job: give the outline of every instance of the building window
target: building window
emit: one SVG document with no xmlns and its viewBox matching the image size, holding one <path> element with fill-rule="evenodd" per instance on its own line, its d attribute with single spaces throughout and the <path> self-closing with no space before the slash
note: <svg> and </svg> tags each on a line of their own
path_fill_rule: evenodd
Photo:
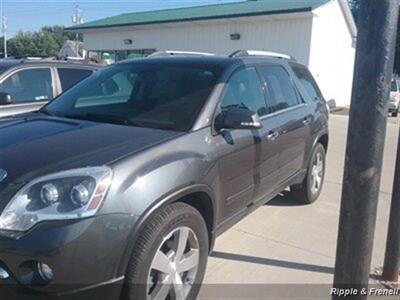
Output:
<svg viewBox="0 0 400 300">
<path fill-rule="evenodd" d="M 89 53 L 89 57 L 103 63 L 107 64 L 111 64 L 115 62 L 127 59 L 133 59 L 138 58 L 145 57 L 157 51 L 155 50 L 157 49 L 135 49 L 133 50 L 112 50 L 94 51 L 90 51 Z"/>
</svg>

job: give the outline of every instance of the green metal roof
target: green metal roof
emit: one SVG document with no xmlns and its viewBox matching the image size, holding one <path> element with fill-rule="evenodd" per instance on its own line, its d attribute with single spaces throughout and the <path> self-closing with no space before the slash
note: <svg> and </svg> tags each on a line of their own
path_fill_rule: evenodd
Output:
<svg viewBox="0 0 400 300">
<path fill-rule="evenodd" d="M 248 0 L 250 1 L 211 5 L 182 8 L 151 11 L 130 13 L 114 16 L 67 28 L 71 30 L 90 29 L 126 26 L 154 24 L 214 19 L 261 15 L 274 14 L 304 12 L 310 11 L 330 1 L 328 0 Z"/>
</svg>

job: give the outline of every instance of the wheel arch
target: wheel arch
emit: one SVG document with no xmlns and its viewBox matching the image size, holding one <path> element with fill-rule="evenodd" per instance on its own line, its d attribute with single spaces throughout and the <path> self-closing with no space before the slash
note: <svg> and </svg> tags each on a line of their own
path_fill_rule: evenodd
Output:
<svg viewBox="0 0 400 300">
<path fill-rule="evenodd" d="M 328 151 L 329 141 L 329 136 L 327 132 L 319 136 L 313 146 L 313 149 L 317 143 L 321 143 L 323 146 L 325 150 L 326 153 Z"/>
<path fill-rule="evenodd" d="M 159 209 L 173 203 L 182 202 L 192 206 L 199 211 L 205 221 L 207 226 L 210 244 L 210 251 L 214 243 L 215 236 L 214 235 L 214 230 L 216 222 L 216 205 L 211 190 L 207 185 L 201 184 L 196 184 L 182 188 L 154 202 L 137 221 L 131 233 L 124 253 L 124 257 L 121 258 L 121 262 L 118 269 L 118 274 L 122 275 L 125 274 L 127 269 L 130 258 L 130 254 L 137 240 L 141 231 L 152 214 Z"/>
</svg>

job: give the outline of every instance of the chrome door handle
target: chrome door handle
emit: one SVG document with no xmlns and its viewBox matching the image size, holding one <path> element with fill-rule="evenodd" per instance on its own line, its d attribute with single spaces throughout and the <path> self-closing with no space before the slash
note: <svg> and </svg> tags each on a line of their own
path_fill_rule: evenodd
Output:
<svg viewBox="0 0 400 300">
<path fill-rule="evenodd" d="M 270 132 L 266 135 L 266 138 L 269 140 L 275 140 L 278 136 L 279 138 L 279 134 L 278 132 L 274 132 L 272 131 Z"/>
</svg>

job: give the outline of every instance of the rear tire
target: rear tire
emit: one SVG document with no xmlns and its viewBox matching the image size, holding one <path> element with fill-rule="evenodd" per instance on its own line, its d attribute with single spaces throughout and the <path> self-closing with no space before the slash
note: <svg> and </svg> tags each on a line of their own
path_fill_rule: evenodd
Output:
<svg viewBox="0 0 400 300">
<path fill-rule="evenodd" d="M 397 117 L 398 115 L 398 108 L 396 111 L 392 112 L 392 117 Z"/>
<path fill-rule="evenodd" d="M 158 210 L 149 218 L 134 247 L 127 271 L 123 295 L 123 299 L 135 300 L 140 299 L 166 299 L 169 295 L 170 299 L 195 299 L 199 291 L 205 272 L 208 255 L 209 246 L 208 231 L 204 220 L 199 212 L 191 206 L 184 203 L 174 203 Z"/>
<path fill-rule="evenodd" d="M 301 185 L 291 186 L 291 196 L 298 202 L 304 204 L 310 204 L 315 202 L 318 198 L 321 192 L 323 185 L 325 173 L 325 155 L 326 157 L 325 149 L 322 144 L 318 143 L 313 150 L 307 171 L 306 177 L 305 177 Z"/>
</svg>

